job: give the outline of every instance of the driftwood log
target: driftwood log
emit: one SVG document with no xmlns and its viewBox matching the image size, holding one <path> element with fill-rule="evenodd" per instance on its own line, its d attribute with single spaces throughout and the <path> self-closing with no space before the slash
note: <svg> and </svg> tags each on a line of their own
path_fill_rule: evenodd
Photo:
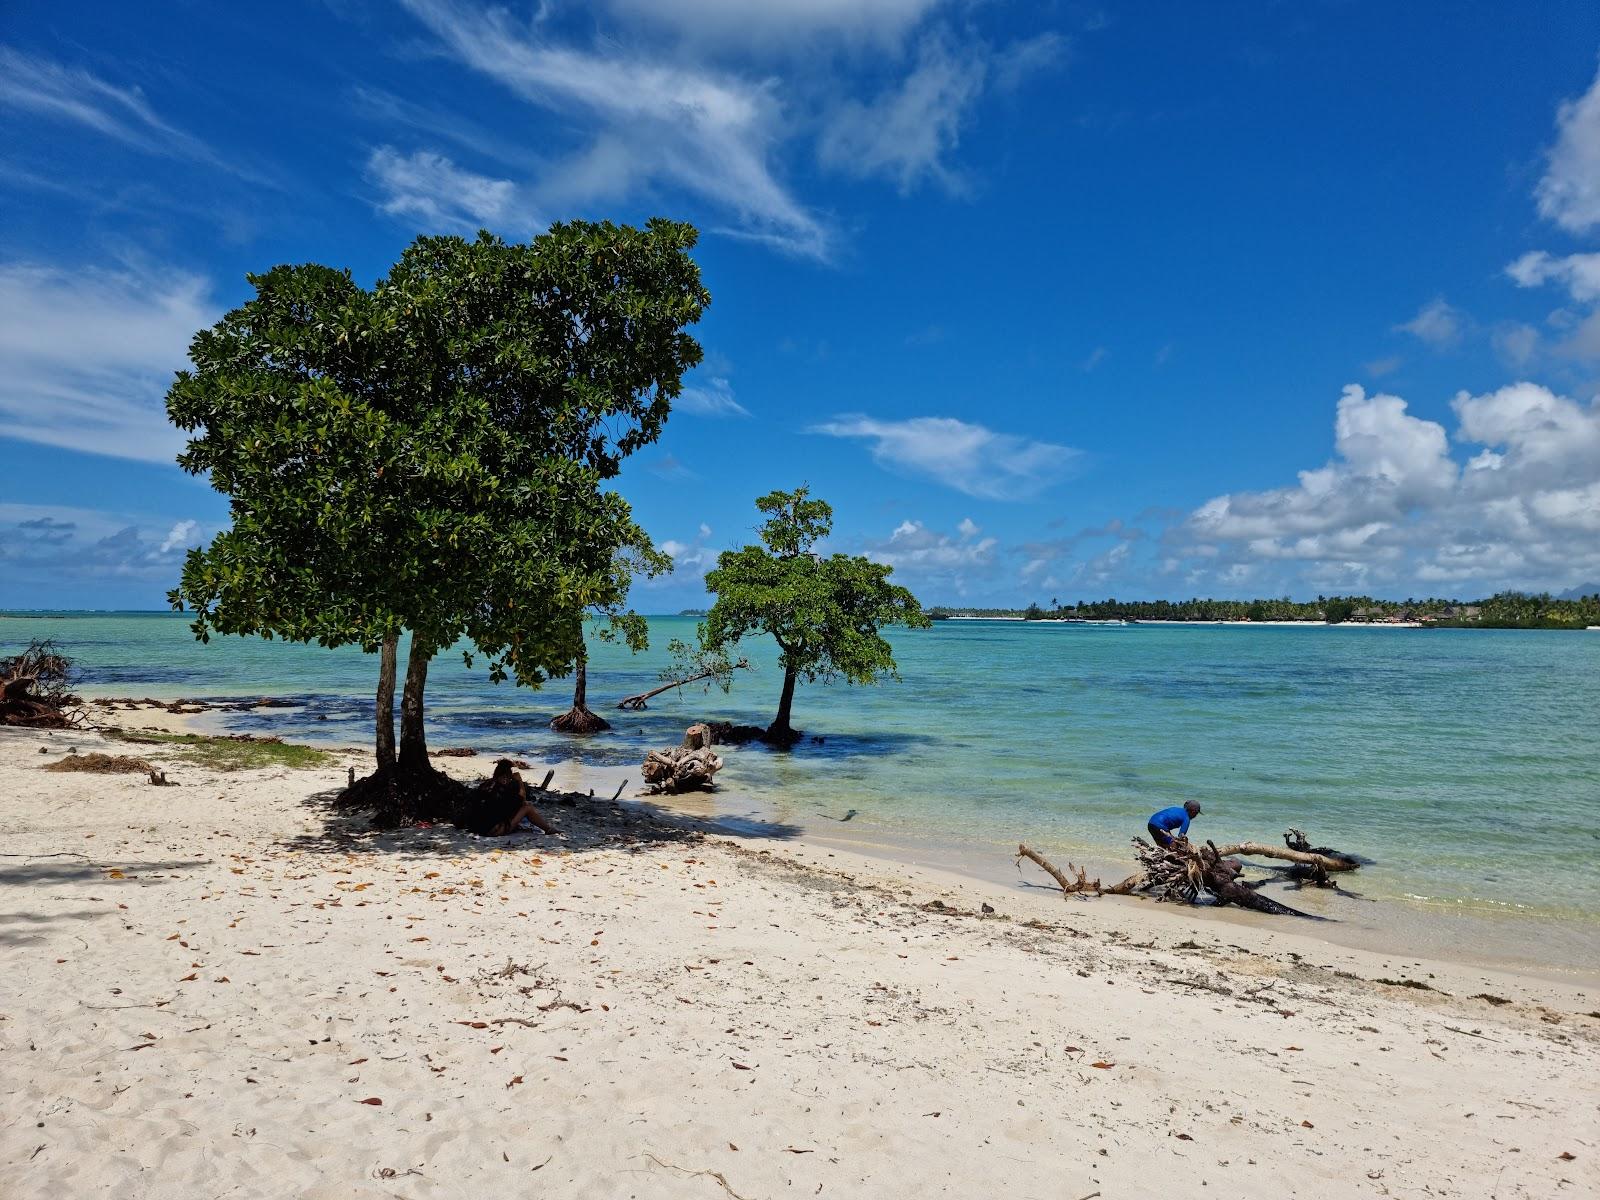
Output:
<svg viewBox="0 0 1600 1200">
<path fill-rule="evenodd" d="M 1318 918 L 1263 895 L 1240 878 L 1245 864 L 1234 856 L 1262 857 L 1290 863 L 1290 875 L 1321 886 L 1335 886 L 1328 874 L 1358 869 L 1359 859 L 1329 847 L 1312 847 L 1299 829 L 1286 831 L 1284 848 L 1250 841 L 1218 847 L 1213 841 L 1197 844 L 1178 837 L 1170 847 L 1158 847 L 1139 837 L 1132 840 L 1141 870 L 1110 887 L 1088 879 L 1085 871 L 1068 863 L 1068 872 L 1076 871 L 1075 879 L 1057 869 L 1047 859 L 1023 845 L 1018 846 L 1018 863 L 1025 857 L 1050 874 L 1066 896 L 1145 893 L 1165 901 L 1195 904 L 1204 893 L 1223 906 L 1229 904 L 1271 914 Z"/>
<path fill-rule="evenodd" d="M 679 747 L 649 751 L 642 766 L 643 780 L 648 790 L 655 793 L 669 792 L 674 793 L 692 790 L 711 790 L 715 775 L 723 766 L 723 760 L 711 749 L 712 731 L 703 723 L 690 727 Z"/>
</svg>

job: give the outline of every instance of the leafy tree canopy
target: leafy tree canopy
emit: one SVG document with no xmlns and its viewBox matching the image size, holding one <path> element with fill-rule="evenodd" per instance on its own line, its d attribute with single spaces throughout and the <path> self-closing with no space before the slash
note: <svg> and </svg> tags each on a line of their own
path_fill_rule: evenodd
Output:
<svg viewBox="0 0 1600 1200">
<path fill-rule="evenodd" d="M 689 252 L 697 238 L 691 226 L 654 219 L 644 229 L 580 222 L 556 225 L 527 245 L 494 238 L 419 237 L 370 292 L 326 266 L 285 266 L 250 278 L 256 295 L 193 340 L 193 370 L 180 373 L 167 397 L 170 418 L 193 436 L 179 463 L 231 497 L 232 528 L 189 556 L 173 603 L 194 609 L 197 636 L 213 630 L 372 646 L 401 629 L 411 632 L 417 737 L 427 658 L 465 636 L 489 659 L 492 676 L 532 683 L 569 669 L 581 652 L 583 610 L 620 610 L 628 574 L 617 567 L 631 552 L 655 554 L 623 498 L 604 488 L 627 455 L 656 439 L 700 347 L 686 331 L 709 301 Z"/>
</svg>

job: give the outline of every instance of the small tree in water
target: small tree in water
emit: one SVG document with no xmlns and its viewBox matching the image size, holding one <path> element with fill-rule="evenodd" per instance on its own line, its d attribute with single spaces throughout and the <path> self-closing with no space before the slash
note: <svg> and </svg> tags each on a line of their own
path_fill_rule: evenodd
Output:
<svg viewBox="0 0 1600 1200">
<path fill-rule="evenodd" d="M 671 570 L 671 558 L 654 547 L 648 539 L 642 537 L 637 543 L 621 547 L 614 559 L 609 589 L 579 620 L 586 625 L 591 614 L 601 618 L 594 628 L 595 636 L 608 643 L 622 642 L 635 654 L 649 647 L 649 629 L 647 619 L 633 610 L 622 609 L 633 579 L 639 573 L 649 577 Z M 591 710 L 587 703 L 587 675 L 588 653 L 585 639 L 575 664 L 572 708 L 550 720 L 550 728 L 558 732 L 581 735 L 598 733 L 610 729 L 610 724 Z"/>
<path fill-rule="evenodd" d="M 759 531 L 763 545 L 723 552 L 705 582 L 716 599 L 702 628 L 704 646 L 711 651 L 726 649 L 750 634 L 767 633 L 778 643 L 783 682 L 778 711 L 764 739 L 779 746 L 790 746 L 800 737 L 791 722 L 796 682 L 842 677 L 854 684 L 868 684 L 897 671 L 889 642 L 878 632 L 885 626 L 926 627 L 930 623 L 910 590 L 888 582 L 892 568 L 862 556 L 819 556 L 811 548 L 832 530 L 832 509 L 826 502 L 810 498 L 806 486 L 791 492 L 775 491 L 756 500 L 757 506 L 768 518 Z"/>
</svg>

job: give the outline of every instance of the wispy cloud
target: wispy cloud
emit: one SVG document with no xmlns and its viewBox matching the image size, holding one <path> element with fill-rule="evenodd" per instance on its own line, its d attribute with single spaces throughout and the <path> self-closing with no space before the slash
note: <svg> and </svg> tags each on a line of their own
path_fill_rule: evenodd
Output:
<svg viewBox="0 0 1600 1200">
<path fill-rule="evenodd" d="M 960 131 L 974 103 L 982 93 L 988 65 L 983 57 L 956 53 L 944 38 L 929 38 L 921 44 L 916 66 L 909 75 L 870 101 L 842 101 L 830 118 L 817 148 L 822 165 L 859 177 L 882 176 L 894 181 L 902 193 L 908 193 L 923 181 L 933 181 L 954 192 L 965 187 L 961 175 L 944 161 L 959 142 Z"/>
<path fill-rule="evenodd" d="M 1395 331 L 1408 333 L 1436 349 L 1443 349 L 1452 346 L 1460 340 L 1467 323 L 1465 315 L 1442 298 L 1436 298 L 1423 306 L 1411 320 L 1394 326 Z"/>
<path fill-rule="evenodd" d="M 167 423 L 162 400 L 175 370 L 184 366 L 187 345 L 194 332 L 216 320 L 217 312 L 207 280 L 188 273 L 147 269 L 68 271 L 51 266 L 0 263 L 0 436 L 125 458 L 170 462 L 183 444 L 183 436 Z"/>
<path fill-rule="evenodd" d="M 749 0 L 609 0 L 609 7 L 620 16 L 671 31 L 688 43 L 785 53 L 813 47 L 818 40 L 892 46 L 943 0 L 760 0 L 754 4 Z"/>
<path fill-rule="evenodd" d="M 858 415 L 846 415 L 812 427 L 809 432 L 869 442 L 874 461 L 891 470 L 932 480 L 971 496 L 989 499 L 1016 500 L 1034 497 L 1064 477 L 1081 452 L 1065 446 L 1004 433 L 952 418 L 926 417 L 889 421 Z"/>
<path fill-rule="evenodd" d="M 516 185 L 510 180 L 498 179 L 465 170 L 446 157 L 423 150 L 403 156 L 387 145 L 371 152 L 365 172 L 380 194 L 376 205 L 386 214 L 422 224 L 426 232 L 475 232 L 483 227 L 502 232 L 532 232 L 548 225 L 518 200 Z"/>
<path fill-rule="evenodd" d="M 737 230 L 803 255 L 826 257 L 829 233 L 776 176 L 768 159 L 780 125 L 780 108 L 770 85 L 699 67 L 634 56 L 609 43 L 589 51 L 547 40 L 537 27 L 515 23 L 506 12 L 448 0 L 403 0 L 405 7 L 437 36 L 451 56 L 531 104 L 576 118 L 593 128 L 589 147 L 547 174 L 539 189 L 540 200 L 554 208 L 598 198 L 617 199 L 658 183 L 672 183 L 735 216 Z"/>
<path fill-rule="evenodd" d="M 716 375 L 699 384 L 684 387 L 673 406 L 676 411 L 692 415 L 746 417 L 751 414 L 735 399 L 729 380 Z"/>
<path fill-rule="evenodd" d="M 79 126 L 149 154 L 186 159 L 218 167 L 256 183 L 278 185 L 256 173 L 225 160 L 200 139 L 167 122 L 154 110 L 138 87 L 121 87 L 82 68 L 66 66 L 46 58 L 25 54 L 13 48 L 0 46 L 0 109 L 10 108 L 50 120 Z"/>
</svg>

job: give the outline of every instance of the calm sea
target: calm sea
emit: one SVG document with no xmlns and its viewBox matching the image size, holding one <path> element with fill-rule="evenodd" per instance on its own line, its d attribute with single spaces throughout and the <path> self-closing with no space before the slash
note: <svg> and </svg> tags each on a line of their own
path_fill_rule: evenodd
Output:
<svg viewBox="0 0 1600 1200">
<path fill-rule="evenodd" d="M 875 687 L 801 686 L 794 718 L 812 737 L 788 755 L 756 747 L 733 751 L 712 810 L 781 820 L 814 832 L 892 845 L 934 847 L 937 857 L 1011 867 L 1007 849 L 1024 839 L 1057 857 L 1127 865 L 1129 841 L 1156 807 L 1195 797 L 1206 809 L 1195 830 L 1212 838 L 1276 841 L 1287 825 L 1374 861 L 1359 873 L 1359 889 L 1391 910 L 1438 923 L 1439 939 L 1490 937 L 1548 965 L 1600 966 L 1600 632 L 1407 630 L 1346 627 L 1092 626 L 961 620 L 894 636 L 903 679 Z M 54 637 L 82 666 L 87 694 L 175 697 L 296 697 L 306 708 L 229 716 L 231 729 L 284 731 L 304 740 L 368 742 L 376 659 L 362 654 L 232 637 L 196 644 L 183 618 L 165 614 L 55 614 L 0 617 L 0 654 L 34 636 Z M 659 697 L 644 714 L 614 712 L 615 700 L 656 683 L 669 638 L 692 636 L 692 618 L 652 618 L 652 650 L 635 656 L 599 641 L 591 644 L 590 701 L 616 728 L 590 740 L 559 736 L 545 727 L 571 695 L 564 680 L 537 691 L 493 684 L 454 653 L 436 659 L 430 681 L 431 743 L 607 766 L 636 766 L 646 746 L 674 744 L 691 718 L 767 722 L 781 683 L 770 644 L 750 647 L 756 670 L 739 676 L 732 692 Z M 1380 906 L 1317 897 L 1309 906 L 1360 925 Z"/>
</svg>

